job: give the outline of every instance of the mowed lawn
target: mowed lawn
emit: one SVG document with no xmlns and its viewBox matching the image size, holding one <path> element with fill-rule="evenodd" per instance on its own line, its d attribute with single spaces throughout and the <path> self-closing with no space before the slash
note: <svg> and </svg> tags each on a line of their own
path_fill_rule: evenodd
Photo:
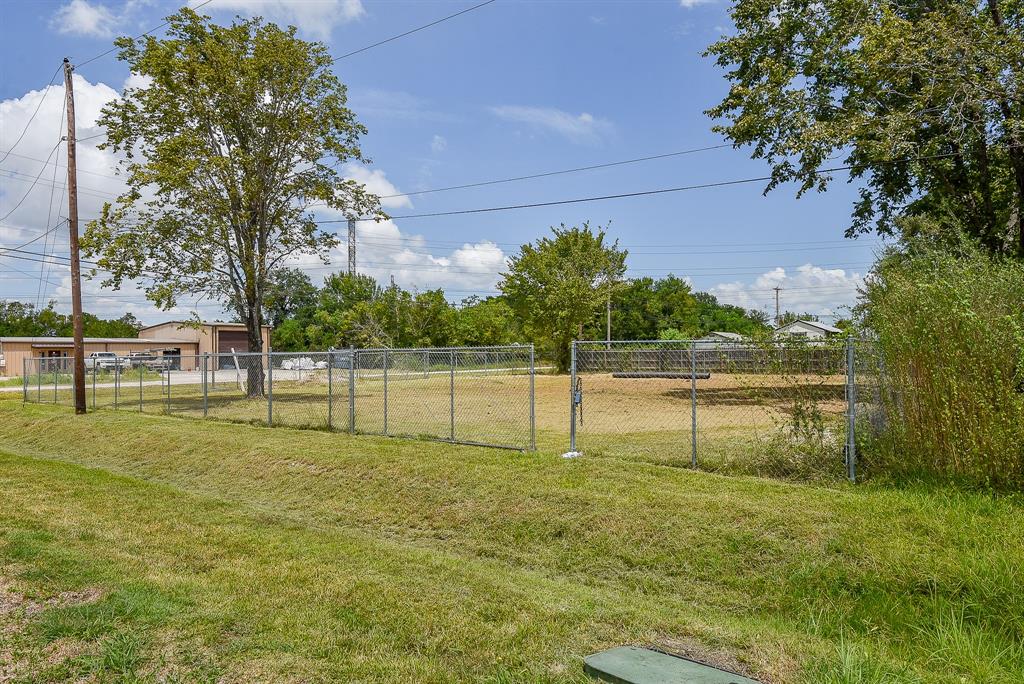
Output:
<svg viewBox="0 0 1024 684">
<path fill-rule="evenodd" d="M 566 461 L 553 450 L 538 454 L 104 411 L 75 418 L 66 407 L 25 406 L 12 398 L 0 402 L 0 681 L 221 681 L 582 682 L 582 656 L 622 643 L 649 644 L 728 665 L 767 682 L 1021 682 L 1024 675 L 1024 503 L 1013 498 L 872 485 L 827 487 L 714 475 L 607 456 Z"/>
</svg>

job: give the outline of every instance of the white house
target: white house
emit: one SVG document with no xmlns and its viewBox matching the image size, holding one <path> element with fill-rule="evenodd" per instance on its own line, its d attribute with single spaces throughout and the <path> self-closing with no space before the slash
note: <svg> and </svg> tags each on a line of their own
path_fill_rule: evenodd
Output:
<svg viewBox="0 0 1024 684">
<path fill-rule="evenodd" d="M 826 339 L 843 333 L 840 329 L 834 327 L 820 322 L 809 320 L 797 320 L 775 329 L 774 335 L 778 337 L 786 336 L 789 337 L 799 337 L 809 339 Z"/>
<path fill-rule="evenodd" d="M 738 333 L 718 331 L 711 331 L 697 341 L 704 342 L 742 342 L 745 338 Z"/>
</svg>

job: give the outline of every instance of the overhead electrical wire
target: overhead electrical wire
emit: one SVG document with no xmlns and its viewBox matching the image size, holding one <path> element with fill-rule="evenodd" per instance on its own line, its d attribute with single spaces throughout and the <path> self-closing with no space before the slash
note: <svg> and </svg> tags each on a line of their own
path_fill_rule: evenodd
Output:
<svg viewBox="0 0 1024 684">
<path fill-rule="evenodd" d="M 9 217 L 23 204 L 38 182 L 46 167 L 45 166 L 40 169 L 40 173 L 35 178 L 30 187 L 26 191 L 19 201 L 4 215 L 0 217 L 0 221 L 6 220 Z M 59 140 L 50 151 L 49 156 L 52 156 L 63 141 Z"/>
<path fill-rule="evenodd" d="M 82 61 L 75 62 L 75 69 L 79 68 L 108 55 L 119 49 L 115 46 L 103 52 Z M 134 37 L 133 40 L 137 40 L 154 32 L 164 27 L 169 25 L 169 21 L 165 20 L 160 24 Z M 190 8 L 194 11 L 199 9 L 211 3 L 214 0 L 206 0 Z"/>
<path fill-rule="evenodd" d="M 507 178 L 470 183 L 439 188 L 385 195 L 380 195 L 379 199 L 388 199 L 421 195 L 507 183 L 541 178 L 619 166 L 692 154 L 707 151 L 731 147 L 729 143 L 714 145 L 631 159 L 572 168 Z"/>
<path fill-rule="evenodd" d="M 0 162 L 3 162 L 19 144 L 25 136 L 29 128 L 39 112 L 42 104 L 54 82 L 58 74 L 63 67 L 63 62 L 55 71 L 42 93 L 34 111 L 25 125 L 21 133 L 12 145 L 5 152 L 3 158 L 0 158 Z"/>
<path fill-rule="evenodd" d="M 486 1 L 441 18 L 424 25 L 415 28 L 379 41 L 355 50 L 333 58 L 332 61 L 336 62 L 353 56 L 410 35 L 486 6 L 497 0 L 486 0 Z"/>
<path fill-rule="evenodd" d="M 117 176 L 89 170 L 80 166 L 79 165 L 76 169 L 78 173 L 83 173 L 116 180 L 121 180 L 121 178 Z M 11 153 L 10 156 L 21 158 L 49 165 L 51 164 L 61 166 L 56 162 L 47 162 L 44 160 L 38 158 L 20 154 Z M 67 168 L 65 166 L 60 168 Z"/>
<path fill-rule="evenodd" d="M 782 265 L 719 267 L 687 267 L 678 265 L 652 268 L 630 268 L 626 273 L 643 273 L 650 272 L 656 275 L 675 273 L 681 276 L 687 275 L 695 277 L 714 277 L 736 275 L 758 275 L 763 273 L 765 268 L 799 268 L 807 264 L 788 264 Z M 364 266 L 370 270 L 382 270 L 405 271 L 465 275 L 482 275 L 486 273 L 479 270 L 420 264 L 399 264 L 380 262 L 364 262 Z M 57 266 L 68 266 L 69 257 L 62 255 L 47 255 L 19 249 L 7 248 L 0 248 L 17 254 L 0 254 L 7 257 L 47 263 Z M 829 269 L 842 266 L 867 268 L 871 265 L 858 262 L 815 264 L 818 268 Z M 342 267 L 334 265 L 324 265 L 302 269 L 306 271 L 335 270 Z M 813 285 L 813 289 L 848 288 L 842 285 Z M 95 262 L 83 260 L 83 264 L 101 271 L 105 271 Z"/>
<path fill-rule="evenodd" d="M 490 207 L 392 216 L 388 219 L 405 219 L 465 215 L 573 204 L 664 194 L 745 184 L 772 181 L 772 175 L 746 178 L 640 191 L 542 202 L 528 203 Z M 854 170 L 859 167 L 852 165 L 816 169 L 810 175 L 820 175 L 842 171 Z M 911 162 L 934 158 L 944 158 L 955 156 L 953 153 L 888 161 L 892 164 Z M 316 224 L 327 224 L 346 223 L 348 219 L 317 220 Z M 370 217 L 354 219 L 361 222 L 375 222 L 379 219 Z"/>
</svg>

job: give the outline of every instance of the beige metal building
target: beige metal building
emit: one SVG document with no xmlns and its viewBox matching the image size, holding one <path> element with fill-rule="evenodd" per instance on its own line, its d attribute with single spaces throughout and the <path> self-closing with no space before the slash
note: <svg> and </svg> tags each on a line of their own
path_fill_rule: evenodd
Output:
<svg viewBox="0 0 1024 684">
<path fill-rule="evenodd" d="M 194 356 L 209 353 L 247 352 L 249 347 L 244 324 L 205 322 L 198 328 L 185 326 L 190 324 L 180 321 L 170 321 L 141 329 L 138 338 L 85 338 L 85 356 L 98 352 L 113 352 L 119 356 L 147 352 L 162 356 L 177 357 L 173 363 L 182 370 L 194 370 L 197 366 Z M 0 377 L 21 376 L 27 359 L 42 357 L 53 360 L 73 356 L 73 337 L 0 337 Z M 270 351 L 270 326 L 263 326 L 263 350 Z"/>
<path fill-rule="evenodd" d="M 240 353 L 250 351 L 245 325 L 237 323 L 203 322 L 200 328 L 192 327 L 193 323 L 182 321 L 168 321 L 160 324 L 144 327 L 140 330 L 139 337 L 156 338 L 170 338 L 193 343 L 197 345 L 195 353 L 229 353 L 233 350 Z M 270 326 L 263 326 L 262 336 L 263 350 L 267 352 L 270 348 Z"/>
</svg>

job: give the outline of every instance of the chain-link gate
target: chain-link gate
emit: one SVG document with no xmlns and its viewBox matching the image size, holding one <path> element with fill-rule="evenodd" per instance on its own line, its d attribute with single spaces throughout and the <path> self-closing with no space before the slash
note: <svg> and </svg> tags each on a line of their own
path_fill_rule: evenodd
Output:
<svg viewBox="0 0 1024 684">
<path fill-rule="evenodd" d="M 775 340 L 737 343 L 704 340 L 660 341 L 581 341 L 573 343 L 571 354 L 570 452 L 631 458 L 665 465 L 688 466 L 719 472 L 746 473 L 777 477 L 855 477 L 854 411 L 856 404 L 854 342 L 842 340 Z"/>
</svg>

